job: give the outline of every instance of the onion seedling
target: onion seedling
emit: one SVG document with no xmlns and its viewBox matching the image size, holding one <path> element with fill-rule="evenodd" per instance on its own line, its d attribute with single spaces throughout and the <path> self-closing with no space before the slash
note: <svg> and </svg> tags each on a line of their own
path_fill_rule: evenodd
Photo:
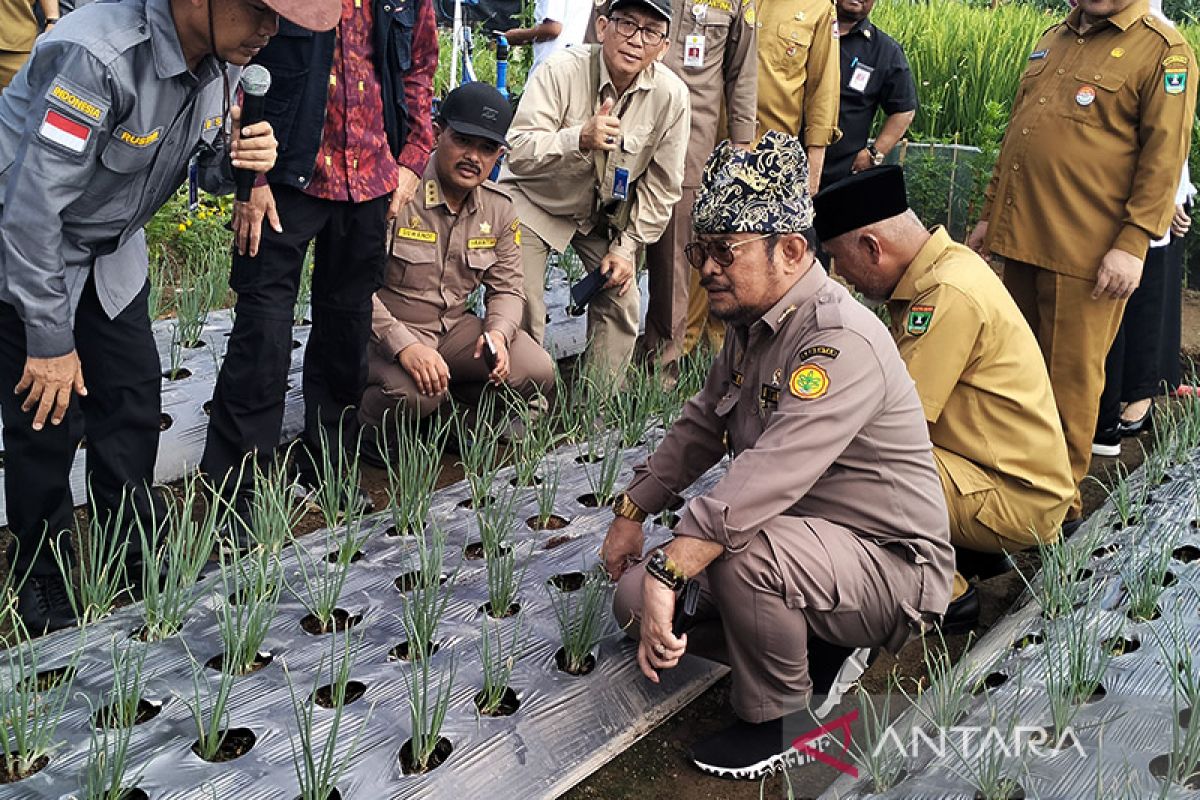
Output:
<svg viewBox="0 0 1200 800">
<path fill-rule="evenodd" d="M 898 738 L 892 724 L 891 704 L 894 687 L 898 687 L 898 679 L 892 674 L 887 676 L 885 689 L 881 699 L 866 692 L 859 692 L 858 702 L 863 728 L 863 735 L 854 737 L 851 749 L 852 754 L 869 779 L 869 791 L 873 793 L 885 792 L 896 785 L 905 768 L 905 755 L 903 749 L 886 745 L 889 739 Z"/>
<path fill-rule="evenodd" d="M 1167 756 L 1166 783 L 1187 786 L 1194 780 L 1200 768 L 1200 674 L 1196 669 L 1193 656 L 1194 644 L 1182 619 L 1178 616 L 1165 627 L 1165 636 L 1155 631 L 1162 653 L 1161 660 L 1166 664 L 1172 683 L 1172 707 L 1173 711 L 1171 749 Z M 1186 723 L 1181 718 L 1181 713 L 1186 708 L 1188 712 Z"/>
<path fill-rule="evenodd" d="M 141 700 L 140 689 L 144 682 L 143 670 L 147 649 L 142 646 L 122 647 L 114 637 L 111 645 L 112 685 L 104 700 L 105 705 L 97 710 L 87 697 L 92 722 L 87 760 L 80 776 L 80 782 L 83 800 L 122 800 L 130 790 L 136 788 L 141 776 L 141 771 L 129 779 L 129 748 Z"/>
<path fill-rule="evenodd" d="M 959 777 L 973 784 L 978 800 L 1008 800 L 1015 795 L 1020 788 L 1020 778 L 1028 775 L 1024 749 L 1021 745 L 1010 749 L 1018 723 L 1019 712 L 1013 703 L 1003 715 L 993 696 L 986 697 L 988 720 L 984 728 L 988 733 L 973 750 L 965 747 L 967 741 L 964 737 L 962 747 L 955 741 L 958 737 L 950 735 L 944 737 L 959 765 L 959 769 L 951 768 Z M 1016 762 L 1015 768 L 1009 761 L 1015 758 Z"/>
<path fill-rule="evenodd" d="M 490 550 L 485 544 L 486 573 L 488 592 L 488 613 L 495 618 L 504 618 L 519 609 L 517 603 L 519 590 L 529 563 L 532 548 L 526 549 L 519 570 L 517 562 L 520 556 L 515 545 L 500 542 Z"/>
<path fill-rule="evenodd" d="M 431 529 L 428 539 L 422 533 L 418 546 L 420 568 L 416 586 L 404 594 L 401 621 L 407 635 L 410 659 L 414 661 L 425 661 L 432 654 L 438 627 L 444 615 L 451 593 L 441 591 L 441 575 L 446 537 L 445 533 L 436 523 Z"/>
<path fill-rule="evenodd" d="M 581 588 L 572 592 L 559 591 L 550 581 L 546 586 L 562 639 L 562 655 L 560 667 L 569 673 L 579 675 L 590 671 L 589 662 L 592 650 L 605 634 L 608 579 L 602 568 L 596 567 L 589 571 Z"/>
<path fill-rule="evenodd" d="M 357 539 L 348 535 L 346 539 L 340 541 L 331 529 L 325 528 L 320 547 L 305 547 L 297 541 L 295 550 L 300 586 L 287 581 L 289 589 L 305 607 L 316 621 L 320 633 L 327 633 L 334 629 L 335 612 L 348 576 L 352 561 L 358 550 L 358 544 L 365 540 L 365 534 Z"/>
<path fill-rule="evenodd" d="M 537 522 L 540 527 L 544 528 L 555 512 L 555 507 L 561 476 L 561 467 L 558 461 L 552 458 L 548 458 L 544 460 L 541 472 L 541 481 L 533 488 L 537 504 Z"/>
<path fill-rule="evenodd" d="M 937 729 L 947 729 L 956 726 L 972 705 L 973 670 L 963 661 L 954 662 L 941 631 L 937 629 L 937 644 L 931 644 L 932 634 L 922 638 L 923 660 L 927 674 L 927 682 L 916 697 L 912 696 L 897 682 L 896 686 L 915 707 L 919 704 L 924 706 L 922 713 Z"/>
<path fill-rule="evenodd" d="M 1047 628 L 1043 650 L 1046 690 L 1053 727 L 1051 738 L 1061 739 L 1068 729 L 1082 704 L 1094 696 L 1099 688 L 1112 657 L 1112 649 L 1102 646 L 1099 620 L 1094 618 L 1062 620 Z"/>
<path fill-rule="evenodd" d="M 594 432 L 589 441 L 586 452 L 580 447 L 580 462 L 598 506 L 607 506 L 615 496 L 618 476 L 624 463 L 620 446 L 621 442 L 621 430 L 603 430 Z"/>
<path fill-rule="evenodd" d="M 365 510 L 361 494 L 361 470 L 356 448 L 354 454 L 347 451 L 339 428 L 336 442 L 331 444 L 323 426 L 319 432 L 319 452 L 315 457 L 301 453 L 302 458 L 313 457 L 318 484 L 309 497 L 309 501 L 316 505 L 321 514 L 326 527 L 332 530 L 345 525 L 348 533 L 361 518 Z"/>
<path fill-rule="evenodd" d="M 1173 550 L 1171 541 L 1147 537 L 1133 549 L 1127 562 L 1121 567 L 1120 572 L 1128 600 L 1128 615 L 1134 622 L 1145 622 L 1156 618 L 1158 602 L 1166 587 Z M 1142 558 L 1140 551 L 1149 550 Z"/>
<path fill-rule="evenodd" d="M 498 715 L 509 691 L 509 685 L 522 643 L 523 625 L 523 616 L 518 614 L 510 629 L 510 637 L 506 639 L 501 628 L 501 623 L 493 621 L 484 615 L 482 619 L 480 640 L 478 648 L 483 674 L 483 688 L 476 696 L 475 703 L 480 714 L 490 716 Z"/>
<path fill-rule="evenodd" d="M 408 751 L 408 762 L 405 771 L 418 774 L 426 772 L 436 765 L 434 758 L 441 742 L 441 730 L 448 710 L 456 667 L 452 656 L 445 665 L 430 658 L 422 658 L 411 663 L 404 673 L 409 694 L 411 737 L 405 745 Z"/>
<path fill-rule="evenodd" d="M 425 529 L 441 466 L 441 457 L 450 428 L 450 420 L 445 420 L 423 428 L 417 414 L 399 413 L 388 413 L 378 431 L 382 441 L 382 456 L 386 466 L 388 485 L 388 503 L 395 535 L 410 535 Z"/>
<path fill-rule="evenodd" d="M 210 679 L 209 670 L 188 652 L 191 668 L 191 677 L 193 692 L 190 698 L 179 697 L 181 701 L 190 712 L 197 732 L 197 740 L 193 749 L 196 755 L 209 762 L 216 760 L 229 732 L 229 707 L 231 695 L 238 675 L 234 670 L 221 669 L 214 680 Z"/>
<path fill-rule="evenodd" d="M 90 514 L 87 532 L 75 535 L 77 562 L 73 571 L 68 547 L 60 546 L 61 536 L 70 536 L 65 530 L 57 539 L 50 539 L 51 551 L 62 575 L 70 604 L 77 618 L 85 625 L 108 615 L 127 586 L 126 556 L 128 551 L 130 526 L 126 522 L 125 516 L 131 500 L 128 490 L 123 489 L 121 500 L 116 509 L 108 513 L 101 512 L 89 491 Z"/>
<path fill-rule="evenodd" d="M 263 546 L 244 554 L 222 555 L 220 574 L 221 591 L 216 614 L 218 628 L 224 649 L 222 656 L 222 669 L 240 675 L 252 671 L 259 657 L 259 653 L 275 615 L 280 594 L 282 569 L 277 556 Z"/>
<path fill-rule="evenodd" d="M 17 619 L 13 634 L 14 643 L 4 652 L 0 675 L 0 784 L 19 780 L 42 769 L 56 747 L 56 733 L 72 689 L 79 659 L 85 644 L 82 630 L 78 647 L 67 663 L 51 672 L 43 673 L 37 650 L 22 622 Z"/>
<path fill-rule="evenodd" d="M 312 282 L 313 276 L 313 249 L 315 245 L 309 247 L 305 254 L 300 274 L 300 278 L 296 300 L 294 304 L 293 315 L 294 325 L 299 326 L 305 324 L 309 319 L 311 308 Z"/>
</svg>

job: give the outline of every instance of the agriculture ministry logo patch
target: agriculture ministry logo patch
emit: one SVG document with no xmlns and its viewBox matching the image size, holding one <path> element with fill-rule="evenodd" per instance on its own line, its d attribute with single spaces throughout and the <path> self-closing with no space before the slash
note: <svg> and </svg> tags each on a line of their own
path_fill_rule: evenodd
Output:
<svg viewBox="0 0 1200 800">
<path fill-rule="evenodd" d="M 915 305 L 910 308 L 906 322 L 905 329 L 908 334 L 914 336 L 919 336 L 928 331 L 935 308 L 928 305 Z"/>
<path fill-rule="evenodd" d="M 789 380 L 789 388 L 793 395 L 802 400 L 811 400 L 819 398 L 826 394 L 830 383 L 827 372 L 821 367 L 815 364 L 804 364 L 797 368 L 792 374 Z"/>
</svg>

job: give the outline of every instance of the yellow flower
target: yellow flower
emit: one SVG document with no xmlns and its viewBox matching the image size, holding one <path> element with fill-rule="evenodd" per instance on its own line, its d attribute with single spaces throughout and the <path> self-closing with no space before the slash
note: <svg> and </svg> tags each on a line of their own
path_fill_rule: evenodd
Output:
<svg viewBox="0 0 1200 800">
<path fill-rule="evenodd" d="M 181 223 L 177 226 L 180 233 L 186 231 L 187 227 L 185 224 Z"/>
</svg>

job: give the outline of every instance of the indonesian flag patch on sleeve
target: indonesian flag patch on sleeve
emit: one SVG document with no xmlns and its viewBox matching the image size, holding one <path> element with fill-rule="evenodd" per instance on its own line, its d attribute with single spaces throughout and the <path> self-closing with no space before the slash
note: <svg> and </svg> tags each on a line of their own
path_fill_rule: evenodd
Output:
<svg viewBox="0 0 1200 800">
<path fill-rule="evenodd" d="M 93 129 L 51 108 L 47 110 L 39 131 L 41 137 L 62 147 L 73 153 L 83 153 L 89 142 Z"/>
</svg>

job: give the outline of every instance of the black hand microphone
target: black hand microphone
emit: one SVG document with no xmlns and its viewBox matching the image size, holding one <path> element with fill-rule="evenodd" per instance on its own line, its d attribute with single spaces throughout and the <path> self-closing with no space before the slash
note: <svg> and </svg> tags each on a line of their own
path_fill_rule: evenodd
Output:
<svg viewBox="0 0 1200 800">
<path fill-rule="evenodd" d="M 253 64 L 244 69 L 239 81 L 239 85 L 243 93 L 243 101 L 241 107 L 240 127 L 244 128 L 249 125 L 262 121 L 264 116 L 265 97 L 271 85 L 271 76 L 269 71 L 261 65 Z M 235 199 L 243 203 L 249 200 L 256 175 L 254 171 L 237 167 L 234 171 L 236 190 Z"/>
</svg>

